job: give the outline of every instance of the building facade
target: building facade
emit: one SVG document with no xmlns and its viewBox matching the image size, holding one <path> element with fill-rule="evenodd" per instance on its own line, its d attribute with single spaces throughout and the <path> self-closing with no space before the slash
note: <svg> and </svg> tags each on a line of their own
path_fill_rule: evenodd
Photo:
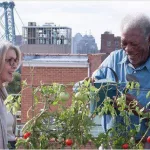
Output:
<svg viewBox="0 0 150 150">
<path fill-rule="evenodd" d="M 98 53 L 98 50 L 96 42 L 95 43 L 95 38 L 91 35 L 85 35 L 83 36 L 79 33 L 77 33 L 73 38 L 73 53 L 76 54 L 91 54 Z"/>
<path fill-rule="evenodd" d="M 32 87 L 36 87 L 39 86 L 41 81 L 45 84 L 58 83 L 66 84 L 75 83 L 79 81 L 84 79 L 84 78 L 92 75 L 93 71 L 95 71 L 101 63 L 103 61 L 105 54 L 101 54 L 77 55 L 67 55 L 63 54 L 59 55 L 50 55 L 41 54 L 37 55 L 25 54 L 24 59 L 21 70 L 21 76 L 22 80 L 26 80 L 29 85 L 31 85 L 30 87 L 25 89 L 22 93 L 21 110 L 21 122 L 24 123 L 27 121 L 27 112 L 29 108 L 33 105 L 33 102 Z M 71 94 L 72 94 L 72 86 L 71 85 L 67 87 L 67 91 Z M 68 107 L 71 103 L 71 99 L 67 102 Z M 53 111 L 57 108 L 53 107 L 52 109 Z M 40 108 L 42 106 L 39 106 L 39 110 Z"/>
<path fill-rule="evenodd" d="M 72 43 L 73 54 L 77 54 L 78 53 L 77 50 L 77 46 L 79 42 L 80 40 L 81 42 L 82 36 L 80 33 L 78 33 L 72 38 L 72 40 L 73 38 Z"/>
<path fill-rule="evenodd" d="M 117 36 L 116 36 L 113 34 L 107 31 L 105 32 L 103 33 L 105 34 L 101 34 L 101 48 L 100 52 L 103 53 L 109 54 L 113 51 L 119 49 L 121 49 L 121 37 Z"/>
<path fill-rule="evenodd" d="M 72 29 L 68 27 L 58 26 L 57 26 L 53 23 L 47 23 L 42 26 L 38 26 L 37 27 L 36 22 L 29 22 L 28 25 L 23 27 L 23 44 L 21 47 L 22 52 L 27 53 L 71 53 L 71 45 Z"/>
<path fill-rule="evenodd" d="M 16 40 L 15 43 L 16 46 L 21 46 L 23 44 L 22 35 L 16 35 L 15 40 Z"/>
</svg>

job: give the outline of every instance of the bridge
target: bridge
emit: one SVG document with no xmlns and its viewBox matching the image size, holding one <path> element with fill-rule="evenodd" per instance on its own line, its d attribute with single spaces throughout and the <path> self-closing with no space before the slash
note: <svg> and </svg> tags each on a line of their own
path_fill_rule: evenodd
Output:
<svg viewBox="0 0 150 150">
<path fill-rule="evenodd" d="M 13 43 L 14 45 L 15 43 L 15 35 L 16 37 L 15 30 L 15 25 L 14 16 L 14 12 L 13 10 L 15 5 L 14 2 L 2 2 L 1 4 L 0 2 L 0 7 L 4 9 L 4 11 L 0 17 L 0 21 L 1 19 L 0 24 L 1 26 L 4 30 L 5 31 L 3 35 L 2 32 L 0 32 L 1 34 L 0 40 L 5 39 Z M 2 21 L 3 15 L 4 17 L 5 23 L 3 23 L 3 19 Z"/>
<path fill-rule="evenodd" d="M 13 1 L 9 2 L 4 1 L 6 2 L 1 2 L 0 5 L 0 41 L 6 40 L 12 42 L 10 43 L 16 44 L 16 31 L 21 35 L 18 29 L 16 23 L 15 25 L 15 17 L 16 17 L 17 15 L 22 23 L 22 25 L 24 25 L 15 7 L 15 3 Z M 14 18 L 14 13 L 15 11 L 15 16 Z"/>
</svg>

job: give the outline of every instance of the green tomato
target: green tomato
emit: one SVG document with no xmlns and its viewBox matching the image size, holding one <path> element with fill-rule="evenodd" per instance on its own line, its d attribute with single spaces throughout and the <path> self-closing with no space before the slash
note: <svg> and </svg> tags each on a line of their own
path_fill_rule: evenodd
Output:
<svg viewBox="0 0 150 150">
<path fill-rule="evenodd" d="M 87 94 L 82 94 L 81 92 L 77 92 L 75 95 L 75 97 L 76 99 L 85 101 L 89 99 L 88 98 Z"/>
<path fill-rule="evenodd" d="M 69 94 L 64 92 L 61 92 L 59 96 L 59 98 L 63 101 L 65 101 L 69 99 Z"/>
<path fill-rule="evenodd" d="M 135 142 L 135 141 L 134 137 L 132 137 L 131 136 L 130 141 L 133 145 Z"/>
</svg>

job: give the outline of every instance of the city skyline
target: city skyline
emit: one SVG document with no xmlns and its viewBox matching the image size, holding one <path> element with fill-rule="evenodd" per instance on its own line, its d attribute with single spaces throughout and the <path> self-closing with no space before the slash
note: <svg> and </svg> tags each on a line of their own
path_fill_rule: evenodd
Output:
<svg viewBox="0 0 150 150">
<path fill-rule="evenodd" d="M 27 26 L 29 21 L 30 22 L 35 22 L 40 26 L 46 23 L 47 22 L 52 22 L 58 26 L 66 26 L 72 28 L 72 36 L 73 36 L 77 33 L 81 33 L 82 35 L 89 34 L 93 35 L 96 41 L 99 50 L 100 48 L 100 40 L 101 34 L 102 34 L 106 31 L 111 31 L 116 36 L 120 36 L 120 24 L 123 17 L 128 14 L 136 12 L 141 12 L 149 16 L 150 16 L 150 11 L 149 7 L 150 3 L 149 1 L 97 1 L 42 1 L 15 1 L 15 8 L 18 12 L 16 13 L 14 10 L 15 16 L 15 22 L 20 32 L 21 35 L 22 31 L 21 27 L 23 26 L 22 21 L 26 27 Z M 17 13 L 20 15 L 21 21 L 18 16 L 17 17 Z M 17 30 L 16 29 L 16 33 L 19 34 Z"/>
</svg>

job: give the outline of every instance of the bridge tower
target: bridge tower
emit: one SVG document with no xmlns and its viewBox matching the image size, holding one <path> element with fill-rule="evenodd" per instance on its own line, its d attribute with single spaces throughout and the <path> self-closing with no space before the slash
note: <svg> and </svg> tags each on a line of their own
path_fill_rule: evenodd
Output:
<svg viewBox="0 0 150 150">
<path fill-rule="evenodd" d="M 4 30 L 5 30 L 4 39 L 8 40 L 9 41 L 14 44 L 15 44 L 15 36 L 16 38 L 15 29 L 15 25 L 14 16 L 14 12 L 13 10 L 15 5 L 14 2 L 4 2 L 0 3 L 0 8 L 1 6 L 4 10 L 4 13 L 0 16 L 0 20 L 2 26 L 3 24 L 1 21 L 2 21 L 2 17 L 4 16 L 4 21 L 5 19 L 4 23 Z"/>
</svg>

